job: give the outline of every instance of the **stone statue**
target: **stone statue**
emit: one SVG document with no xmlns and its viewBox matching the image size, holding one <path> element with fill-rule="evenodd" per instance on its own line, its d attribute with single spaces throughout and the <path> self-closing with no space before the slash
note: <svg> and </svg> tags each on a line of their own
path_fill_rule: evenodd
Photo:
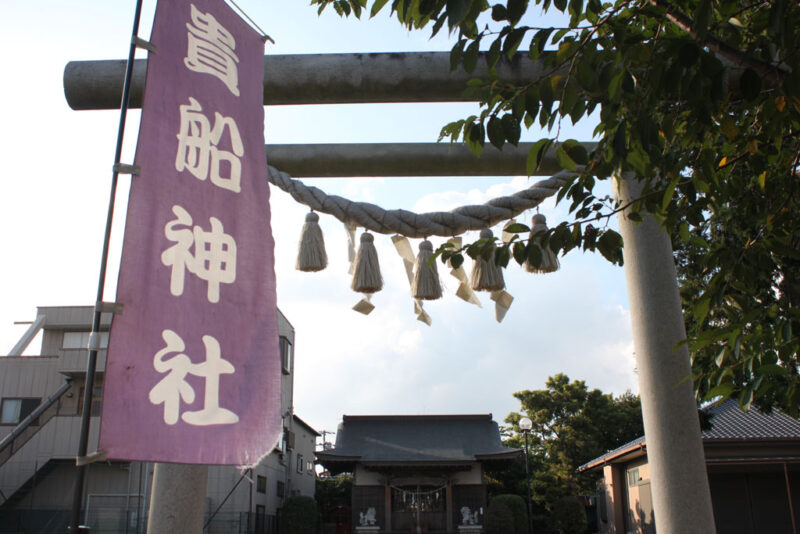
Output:
<svg viewBox="0 0 800 534">
<path fill-rule="evenodd" d="M 374 526 L 376 523 L 376 511 L 374 507 L 370 507 L 364 512 L 359 512 L 359 526 Z"/>
<path fill-rule="evenodd" d="M 462 518 L 461 525 L 468 525 L 475 524 L 473 520 L 473 514 L 468 506 L 463 506 L 460 510 L 461 516 L 462 514 Z"/>
</svg>

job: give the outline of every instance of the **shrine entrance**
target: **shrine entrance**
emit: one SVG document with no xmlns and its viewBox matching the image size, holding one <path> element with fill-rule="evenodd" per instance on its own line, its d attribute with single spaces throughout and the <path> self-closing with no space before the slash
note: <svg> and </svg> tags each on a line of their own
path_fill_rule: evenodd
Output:
<svg viewBox="0 0 800 534">
<path fill-rule="evenodd" d="M 410 532 L 418 534 L 426 533 L 447 532 L 447 507 L 446 486 L 418 485 L 414 486 L 391 487 L 391 526 L 393 532 Z"/>
</svg>

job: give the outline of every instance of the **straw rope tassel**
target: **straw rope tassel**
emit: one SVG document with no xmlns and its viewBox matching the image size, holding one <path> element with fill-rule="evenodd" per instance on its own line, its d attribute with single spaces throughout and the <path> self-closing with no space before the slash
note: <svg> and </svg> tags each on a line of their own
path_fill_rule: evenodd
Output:
<svg viewBox="0 0 800 534">
<path fill-rule="evenodd" d="M 497 291 L 501 290 L 505 287 L 502 270 L 495 262 L 495 251 L 493 250 L 489 259 L 487 260 L 481 257 L 476 258 L 473 267 L 471 275 L 471 281 L 472 289 L 479 291 Z M 491 239 L 493 235 L 492 231 L 488 229 L 483 229 L 480 234 L 480 239 Z"/>
<path fill-rule="evenodd" d="M 306 216 L 301 235 L 298 247 L 298 255 L 296 265 L 296 269 L 304 272 L 315 272 L 320 271 L 326 268 L 328 261 L 322 232 L 319 222 L 319 215 L 311 210 Z"/>
<path fill-rule="evenodd" d="M 525 268 L 528 272 L 535 273 L 548 273 L 557 271 L 559 268 L 559 262 L 557 256 L 549 246 L 541 243 L 540 235 L 548 230 L 545 216 L 541 214 L 535 214 L 532 219 L 532 228 L 530 234 L 530 242 L 538 245 L 541 251 L 541 263 L 538 267 L 530 263 L 527 259 L 525 263 Z"/>
<path fill-rule="evenodd" d="M 381 290 L 383 285 L 377 253 L 374 243 L 374 236 L 368 232 L 364 232 L 361 236 L 360 241 L 360 245 L 356 256 L 355 267 L 352 284 L 352 289 L 357 292 L 370 294 Z"/>
<path fill-rule="evenodd" d="M 433 253 L 433 247 L 430 241 L 424 240 L 420 243 L 411 290 L 414 298 L 425 300 L 435 300 L 442 297 L 442 288 L 438 274 L 436 262 L 431 260 Z"/>
</svg>

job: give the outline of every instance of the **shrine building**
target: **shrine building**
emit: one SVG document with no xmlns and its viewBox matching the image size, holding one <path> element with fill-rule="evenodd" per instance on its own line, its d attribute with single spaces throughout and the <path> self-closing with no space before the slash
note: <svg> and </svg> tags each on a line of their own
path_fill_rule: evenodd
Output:
<svg viewBox="0 0 800 534">
<path fill-rule="evenodd" d="M 317 453 L 317 460 L 333 475 L 348 472 L 354 477 L 351 504 L 353 532 L 358 533 L 453 533 L 470 534 L 482 532 L 483 517 L 487 504 L 485 472 L 505 469 L 523 456 L 523 450 L 506 447 L 502 444 L 498 425 L 489 414 L 476 415 L 344 415 L 338 429 L 334 448 Z"/>
</svg>

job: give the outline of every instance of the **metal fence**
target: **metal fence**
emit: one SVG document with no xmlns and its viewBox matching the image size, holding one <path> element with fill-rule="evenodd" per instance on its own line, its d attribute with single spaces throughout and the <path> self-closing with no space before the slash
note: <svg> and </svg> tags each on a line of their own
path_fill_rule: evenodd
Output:
<svg viewBox="0 0 800 534">
<path fill-rule="evenodd" d="M 72 513 L 68 510 L 34 509 L 0 511 L 0 534 L 63 534 L 67 532 Z M 84 521 L 91 534 L 142 534 L 146 532 L 147 518 L 135 509 L 128 509 L 97 506 L 89 509 Z M 278 530 L 277 517 L 273 515 L 259 514 L 252 514 L 252 521 L 247 512 L 216 513 L 204 530 L 204 534 L 277 534 Z"/>
</svg>

